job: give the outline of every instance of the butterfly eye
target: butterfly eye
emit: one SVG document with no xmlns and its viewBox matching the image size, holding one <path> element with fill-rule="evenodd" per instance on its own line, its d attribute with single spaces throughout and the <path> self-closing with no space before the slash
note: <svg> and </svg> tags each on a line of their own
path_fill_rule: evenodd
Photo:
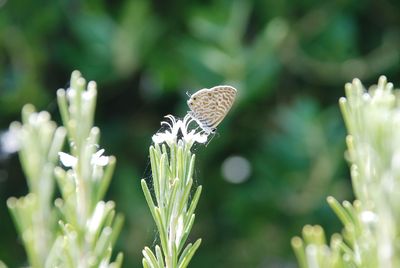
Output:
<svg viewBox="0 0 400 268">
<path fill-rule="evenodd" d="M 193 97 L 194 102 L 196 99 L 196 97 Z"/>
</svg>

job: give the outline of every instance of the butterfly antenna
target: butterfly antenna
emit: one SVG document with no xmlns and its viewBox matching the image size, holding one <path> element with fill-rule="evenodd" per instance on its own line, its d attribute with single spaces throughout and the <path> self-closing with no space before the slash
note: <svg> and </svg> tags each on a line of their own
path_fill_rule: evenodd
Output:
<svg viewBox="0 0 400 268">
<path fill-rule="evenodd" d="M 207 139 L 207 143 L 205 145 L 206 148 L 211 141 L 216 135 L 218 133 L 214 132 L 216 133 L 209 133 L 213 135 L 209 135 L 212 137 L 208 140 Z"/>
<path fill-rule="evenodd" d="M 186 94 L 190 99 L 191 95 L 188 91 L 187 92 L 186 90 Z"/>
</svg>

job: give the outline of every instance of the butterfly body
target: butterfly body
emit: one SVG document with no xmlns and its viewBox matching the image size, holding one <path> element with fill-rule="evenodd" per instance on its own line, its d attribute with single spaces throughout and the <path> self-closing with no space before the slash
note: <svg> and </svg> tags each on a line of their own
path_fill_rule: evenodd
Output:
<svg viewBox="0 0 400 268">
<path fill-rule="evenodd" d="M 205 88 L 198 91 L 191 96 L 187 102 L 188 105 L 191 110 L 189 113 L 192 117 L 206 133 L 215 133 L 216 128 L 219 124 L 224 118 L 231 108 L 236 97 L 237 90 L 230 86 L 222 85 L 224 86 L 217 86 L 209 89 Z"/>
</svg>

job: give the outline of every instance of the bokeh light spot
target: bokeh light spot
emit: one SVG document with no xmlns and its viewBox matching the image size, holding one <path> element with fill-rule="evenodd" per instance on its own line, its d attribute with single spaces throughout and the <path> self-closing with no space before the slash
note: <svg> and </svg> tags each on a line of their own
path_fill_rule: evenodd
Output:
<svg viewBox="0 0 400 268">
<path fill-rule="evenodd" d="M 239 184 L 237 183 L 242 183 L 248 179 L 251 173 L 251 166 L 249 161 L 245 158 L 241 156 L 231 156 L 227 158 L 226 158 L 222 165 L 222 173 L 225 180 L 232 183 Z"/>
</svg>

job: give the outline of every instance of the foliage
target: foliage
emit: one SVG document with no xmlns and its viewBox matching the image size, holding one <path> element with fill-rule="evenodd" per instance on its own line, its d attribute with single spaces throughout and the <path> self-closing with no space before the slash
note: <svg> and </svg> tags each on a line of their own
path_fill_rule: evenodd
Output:
<svg viewBox="0 0 400 268">
<path fill-rule="evenodd" d="M 339 223 L 324 200 L 329 194 L 340 200 L 352 198 L 342 155 L 344 144 L 344 127 L 340 122 L 336 101 L 342 94 L 340 88 L 347 80 L 358 77 L 368 84 L 383 72 L 399 83 L 399 23 L 400 5 L 395 1 L 261 1 L 227 0 L 155 1 L 137 0 L 108 1 L 100 0 L 80 1 L 5 1 L 0 2 L 0 141 L 12 121 L 18 120 L 23 104 L 32 103 L 38 111 L 46 110 L 59 125 L 61 121 L 54 96 L 58 86 L 68 87 L 70 70 L 77 69 L 100 84 L 96 120 L 102 134 L 102 147 L 118 156 L 118 166 L 106 196 L 106 200 L 114 200 L 125 217 L 125 222 L 115 246 L 116 251 L 124 252 L 124 266 L 137 267 L 141 262 L 143 245 L 152 245 L 157 233 L 143 195 L 139 178 L 147 177 L 148 151 L 152 135 L 159 127 L 159 119 L 166 114 L 185 115 L 187 93 L 219 84 L 233 84 L 238 90 L 238 98 L 232 109 L 218 129 L 218 133 L 206 147 L 196 144 L 193 148 L 197 161 L 193 176 L 193 185 L 202 185 L 203 189 L 191 235 L 203 238 L 202 245 L 191 262 L 191 267 L 263 267 L 293 265 L 295 259 L 289 241 L 305 223 L 321 223 L 328 235 L 339 228 Z M 5 203 L 10 196 L 23 196 L 29 191 L 16 156 L 8 153 L 2 145 L 0 151 L 0 224 L 1 228 L 0 259 L 11 267 L 24 266 L 26 257 Z M 233 156 L 239 156 L 250 162 L 251 174 L 239 185 L 225 180 L 222 165 Z"/>
<path fill-rule="evenodd" d="M 158 133 L 153 136 L 154 145 L 149 148 L 152 171 L 152 180 L 151 187 L 154 191 L 154 200 L 146 182 L 143 178 L 141 184 L 150 210 L 158 230 L 161 246 L 157 245 L 155 246 L 156 255 L 147 246 L 143 251 L 143 267 L 175 268 L 173 267 L 182 268 L 187 267 L 190 261 L 200 244 L 202 239 L 198 239 L 194 244 L 185 245 L 194 222 L 195 216 L 194 211 L 197 205 L 201 192 L 202 186 L 197 187 L 192 198 L 191 195 L 195 159 L 195 155 L 191 153 L 191 148 L 194 142 L 198 142 L 203 143 L 207 141 L 207 135 L 198 133 L 193 130 L 189 132 L 187 129 L 192 119 L 187 115 L 184 120 L 177 120 L 171 116 L 166 117 L 172 121 L 170 123 L 165 121 L 162 123 L 171 127 L 163 133 Z M 184 134 L 180 139 L 178 135 L 179 131 Z"/>
<path fill-rule="evenodd" d="M 98 128 L 93 127 L 93 123 L 97 91 L 95 82 L 89 82 L 86 90 L 86 82 L 76 70 L 71 77 L 71 87 L 66 90 L 60 89 L 57 94 L 64 126 L 57 128 L 47 112 L 36 113 L 31 105 L 27 105 L 23 110 L 23 124 L 15 123 L 11 124 L 11 131 L 17 132 L 21 146 L 20 155 L 21 162 L 28 181 L 30 193 L 26 196 L 18 199 L 12 197 L 8 201 L 8 205 L 11 211 L 27 252 L 30 267 L 120 267 L 122 262 L 122 254 L 119 254 L 115 263 L 110 263 L 112 249 L 121 227 L 122 219 L 120 215 L 115 216 L 114 203 L 110 201 L 106 202 L 102 201 L 111 179 L 115 163 L 115 158 L 102 156 L 103 150 L 97 150 L 100 132 Z M 56 177 L 62 198 L 57 198 L 54 203 L 59 212 L 57 214 L 53 205 L 54 184 Z M 60 152 L 64 141 L 66 135 L 71 149 L 71 155 Z M 66 170 L 60 167 L 54 167 L 59 155 Z"/>
<path fill-rule="evenodd" d="M 23 108 L 22 115 L 22 124 L 15 122 L 11 124 L 10 131 L 19 136 L 20 152 L 20 159 L 27 181 L 29 189 L 29 194 L 18 199 L 13 197 L 8 199 L 7 204 L 12 214 L 19 233 L 22 238 L 27 254 L 29 262 L 32 267 L 44 267 L 49 253 L 57 236 L 56 232 L 57 222 L 57 217 L 53 205 L 54 186 L 55 182 L 54 174 L 54 170 L 58 157 L 58 153 L 61 149 L 66 135 L 65 129 L 61 127 L 57 127 L 55 123 L 50 120 L 50 115 L 46 112 L 37 113 L 32 105 L 27 105 Z"/>
<path fill-rule="evenodd" d="M 350 165 L 353 188 L 356 199 L 352 204 L 345 200 L 342 205 L 332 197 L 328 197 L 328 202 L 345 227 L 341 235 L 335 234 L 331 240 L 330 247 L 326 246 L 323 230 L 318 226 L 306 226 L 303 230 L 303 240 L 297 237 L 292 240 L 292 244 L 296 252 L 300 267 L 398 267 L 400 259 L 397 244 L 397 239 L 399 231 L 397 226 L 399 211 L 398 203 L 399 199 L 398 189 L 399 167 L 399 147 L 398 143 L 400 135 L 399 130 L 399 97 L 398 90 L 393 90 L 393 84 L 387 83 L 386 77 L 381 76 L 377 85 L 371 86 L 367 92 L 358 79 L 354 79 L 352 84 L 346 84 L 346 98 L 341 98 L 339 102 L 347 128 L 349 134 L 346 139 L 348 149 L 346 155 Z"/>
</svg>

